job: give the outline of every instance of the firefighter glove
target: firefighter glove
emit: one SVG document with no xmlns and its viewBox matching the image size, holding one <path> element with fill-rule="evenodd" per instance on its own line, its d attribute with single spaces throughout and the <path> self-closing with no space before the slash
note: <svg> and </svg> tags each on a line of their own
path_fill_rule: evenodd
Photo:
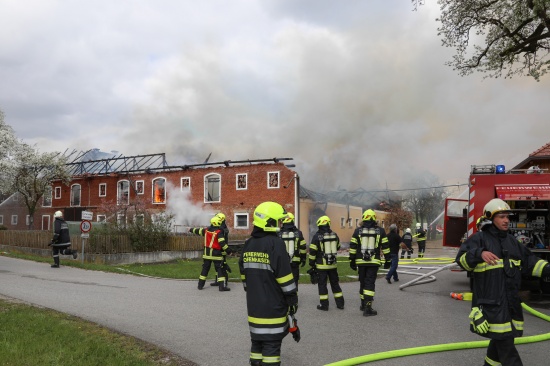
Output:
<svg viewBox="0 0 550 366">
<path fill-rule="evenodd" d="M 232 252 L 232 250 L 229 246 L 225 251 L 226 255 L 230 255 Z"/>
<path fill-rule="evenodd" d="M 288 305 L 289 309 L 289 311 L 288 309 L 290 315 L 294 315 L 297 311 L 298 307 L 298 299 L 297 295 L 293 295 L 291 296 L 286 296 L 286 301 Z"/>
<path fill-rule="evenodd" d="M 307 272 L 310 276 L 310 280 L 312 284 L 317 284 L 318 282 L 318 274 L 316 269 L 314 268 L 316 267 L 311 267 Z"/>
<path fill-rule="evenodd" d="M 357 270 L 357 266 L 355 260 L 350 260 L 350 268 L 355 271 Z"/>
<path fill-rule="evenodd" d="M 470 323 L 473 327 L 474 331 L 479 334 L 484 334 L 488 332 L 489 328 L 489 324 L 482 312 L 478 307 L 473 307 L 471 312 L 469 316 L 470 319 Z"/>
<path fill-rule="evenodd" d="M 293 337 L 294 341 L 299 342 L 301 338 L 300 333 L 299 327 L 298 327 L 296 318 L 293 316 L 290 317 L 291 324 L 288 325 L 290 326 L 289 330 Z"/>
</svg>

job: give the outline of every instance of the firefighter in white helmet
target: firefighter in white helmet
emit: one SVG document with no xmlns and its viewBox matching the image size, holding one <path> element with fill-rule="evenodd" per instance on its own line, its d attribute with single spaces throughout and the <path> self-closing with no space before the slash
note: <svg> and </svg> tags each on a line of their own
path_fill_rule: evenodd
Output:
<svg viewBox="0 0 550 366">
<path fill-rule="evenodd" d="M 292 272 L 294 277 L 297 289 L 300 275 L 300 264 L 303 268 L 306 262 L 306 252 L 307 248 L 305 239 L 301 231 L 296 227 L 294 215 L 289 212 L 287 217 L 284 218 L 279 235 L 285 243 L 285 247 L 287 251 L 291 265 Z"/>
<path fill-rule="evenodd" d="M 317 221 L 318 231 L 313 235 L 309 249 L 309 264 L 312 269 L 316 269 L 318 274 L 318 287 L 320 303 L 316 308 L 323 311 L 329 311 L 329 301 L 327 281 L 330 282 L 331 289 L 338 309 L 344 309 L 345 302 L 341 288 L 339 284 L 339 277 L 337 269 L 337 253 L 340 248 L 340 241 L 338 236 L 330 227 L 331 222 L 329 216 L 323 215 Z"/>
<path fill-rule="evenodd" d="M 508 232 L 511 210 L 508 204 L 500 199 L 492 199 L 484 207 L 483 219 L 490 220 L 489 224 L 466 240 L 461 246 L 456 257 L 456 262 L 464 269 L 471 272 L 473 279 L 473 289 L 472 308 L 470 314 L 470 331 L 490 339 L 484 365 L 522 365 L 519 354 L 514 344 L 514 338 L 522 336 L 524 321 L 519 291 L 523 274 L 535 277 L 550 276 L 550 268 L 548 262 L 537 257 L 525 246 L 520 244 L 515 237 Z"/>
<path fill-rule="evenodd" d="M 59 256 L 60 254 L 65 255 L 72 255 L 75 260 L 77 257 L 77 251 L 69 249 L 71 245 L 71 240 L 69 231 L 69 227 L 67 223 L 63 218 L 63 214 L 62 211 L 56 211 L 54 214 L 55 221 L 54 222 L 54 234 L 50 244 L 48 245 L 52 246 L 52 255 L 55 263 L 50 266 L 53 268 L 59 268 L 60 263 Z"/>
<path fill-rule="evenodd" d="M 410 228 L 406 228 L 402 238 L 404 244 L 405 244 L 406 248 L 403 248 L 401 251 L 400 259 L 404 259 L 405 253 L 406 251 L 407 255 L 407 259 L 411 259 L 411 254 L 413 253 L 412 242 L 413 237 Z"/>
<path fill-rule="evenodd" d="M 412 236 L 415 237 L 417 241 L 418 247 L 418 258 L 423 258 L 425 253 L 426 245 L 427 233 L 420 223 L 416 223 L 416 234 Z"/>
<path fill-rule="evenodd" d="M 372 304 L 375 294 L 375 284 L 378 270 L 381 264 L 381 249 L 385 256 L 389 256 L 390 250 L 388 244 L 388 239 L 385 230 L 377 224 L 375 211 L 371 209 L 367 209 L 363 214 L 362 219 L 362 226 L 355 229 L 350 242 L 349 256 L 351 269 L 358 270 L 360 286 L 359 290 L 361 302 L 360 308 L 364 316 L 372 316 L 377 315 L 377 311 L 372 308 Z"/>
<path fill-rule="evenodd" d="M 253 217 L 253 228 L 250 238 L 245 241 L 239 261 L 239 267 L 246 296 L 249 329 L 251 338 L 250 364 L 255 366 L 266 365 L 280 365 L 280 357 L 282 340 L 289 332 L 289 316 L 293 316 L 298 307 L 298 299 L 296 285 L 291 271 L 290 262 L 283 242 L 278 235 L 280 221 L 286 217 L 287 213 L 280 204 L 273 202 L 264 202 L 256 207 Z M 299 337 L 294 339 L 299 342 Z"/>
</svg>

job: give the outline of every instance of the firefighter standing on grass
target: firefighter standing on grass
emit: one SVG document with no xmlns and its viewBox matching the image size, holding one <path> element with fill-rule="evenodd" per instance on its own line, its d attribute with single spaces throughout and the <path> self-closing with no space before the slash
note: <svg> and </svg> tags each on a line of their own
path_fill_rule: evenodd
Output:
<svg viewBox="0 0 550 366">
<path fill-rule="evenodd" d="M 228 239 L 229 230 L 226 224 L 226 217 L 222 212 L 218 212 L 215 216 L 219 218 L 221 222 L 220 228 L 223 232 L 224 241 L 229 246 L 229 237 Z M 223 261 L 222 266 L 222 270 L 225 278 L 225 282 L 224 287 L 227 287 L 228 281 L 228 276 L 229 278 L 228 272 L 231 272 L 230 268 L 227 263 L 227 254 L 225 250 L 222 253 Z M 212 286 L 219 286 L 217 273 L 214 281 L 209 284 Z"/>
<path fill-rule="evenodd" d="M 283 219 L 283 223 L 279 235 L 284 242 L 290 260 L 292 273 L 294 277 L 297 289 L 300 275 L 300 264 L 303 268 L 306 262 L 306 242 L 301 231 L 296 227 L 293 213 L 288 213 L 287 217 Z"/>
<path fill-rule="evenodd" d="M 426 245 L 427 233 L 425 229 L 423 229 L 420 223 L 416 223 L 416 234 L 412 237 L 416 237 L 418 246 L 418 258 L 423 258 L 424 256 Z"/>
<path fill-rule="evenodd" d="M 212 262 L 218 277 L 219 291 L 230 291 L 226 284 L 225 272 L 223 266 L 223 252 L 230 253 L 230 250 L 224 238 L 223 231 L 221 228 L 221 219 L 217 216 L 215 216 L 210 219 L 211 225 L 207 228 L 190 228 L 188 231 L 194 234 L 203 236 L 205 237 L 204 246 L 202 271 L 199 277 L 198 288 L 199 290 L 203 290 Z"/>
<path fill-rule="evenodd" d="M 382 248 L 384 255 L 389 257 L 389 251 L 388 240 L 385 230 L 376 223 L 376 214 L 374 210 L 368 209 L 363 213 L 362 220 L 362 226 L 355 229 L 354 233 L 350 241 L 350 248 L 349 252 L 350 264 L 351 269 L 358 270 L 360 286 L 359 290 L 361 302 L 360 308 L 364 316 L 373 316 L 377 315 L 377 311 L 372 308 L 372 304 L 375 294 L 375 284 L 378 270 L 381 264 L 381 257 L 380 253 Z"/>
<path fill-rule="evenodd" d="M 279 223 L 287 214 L 280 204 L 273 202 L 264 202 L 255 209 L 253 219 L 254 226 L 250 238 L 245 241 L 239 261 L 239 266 L 241 277 L 246 295 L 249 328 L 251 339 L 250 364 L 255 366 L 266 365 L 280 365 L 280 359 L 282 340 L 289 332 L 289 314 L 291 318 L 297 310 L 298 299 L 296 285 L 293 277 L 284 242 L 278 237 Z"/>
<path fill-rule="evenodd" d="M 339 284 L 339 278 L 337 268 L 337 259 L 336 261 L 337 252 L 340 248 L 340 242 L 337 234 L 330 229 L 330 218 L 327 216 L 322 216 L 317 221 L 318 230 L 313 236 L 309 249 L 309 264 L 312 268 L 317 270 L 318 276 L 318 288 L 320 299 L 320 304 L 316 308 L 328 312 L 329 306 L 327 280 L 330 282 L 332 292 L 338 309 L 344 309 L 344 299 L 342 290 Z"/>
<path fill-rule="evenodd" d="M 544 277 L 550 275 L 550 268 L 548 262 L 537 257 L 525 246 L 519 243 L 517 239 L 508 232 L 510 221 L 509 216 L 511 212 L 510 206 L 501 199 L 492 199 L 484 206 L 484 219 L 490 220 L 489 224 L 485 225 L 482 230 L 473 235 L 462 244 L 456 257 L 456 262 L 464 269 L 471 272 L 473 277 L 473 288 L 472 309 L 470 313 L 470 331 L 490 339 L 484 365 L 518 366 L 523 364 L 514 343 L 514 338 L 522 336 L 524 320 L 519 292 L 521 285 L 522 276 Z"/>
</svg>

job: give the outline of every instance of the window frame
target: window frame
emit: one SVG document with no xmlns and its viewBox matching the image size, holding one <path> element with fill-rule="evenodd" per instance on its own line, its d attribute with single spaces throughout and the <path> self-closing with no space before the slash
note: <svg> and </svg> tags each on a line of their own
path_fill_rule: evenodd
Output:
<svg viewBox="0 0 550 366">
<path fill-rule="evenodd" d="M 49 186 L 49 190 L 47 189 L 42 198 L 42 207 L 52 207 L 53 197 L 53 190 L 51 186 Z M 49 200 L 49 201 L 46 200 L 50 199 Z"/>
<path fill-rule="evenodd" d="M 98 197 L 106 197 L 107 195 L 107 183 L 100 183 L 98 189 L 99 189 L 98 193 Z M 102 190 L 103 187 L 103 192 Z"/>
<path fill-rule="evenodd" d="M 61 187 L 55 187 L 55 190 L 54 199 L 61 199 Z"/>
<path fill-rule="evenodd" d="M 234 218 L 233 222 L 234 222 L 233 228 L 238 229 L 249 229 L 250 225 L 250 221 L 249 223 L 250 218 L 250 214 L 246 212 L 241 212 L 243 213 L 237 212 L 235 213 L 234 214 Z M 246 226 L 239 226 L 239 216 L 243 216 L 246 217 Z"/>
<path fill-rule="evenodd" d="M 221 174 L 217 173 L 209 173 L 204 176 L 204 203 L 217 203 L 221 202 L 221 186 L 222 182 L 221 178 Z M 216 201 L 215 199 L 209 200 L 207 199 L 209 196 L 210 191 L 209 186 L 211 177 L 218 177 L 217 188 L 218 198 Z"/>
<path fill-rule="evenodd" d="M 145 181 L 143 180 L 139 180 L 135 181 L 135 189 L 136 195 L 144 195 L 145 193 Z"/>
<path fill-rule="evenodd" d="M 152 204 L 166 204 L 166 185 L 167 181 L 165 177 L 157 177 L 153 179 L 152 180 L 152 191 L 151 189 L 152 197 Z M 162 181 L 163 182 L 162 191 L 162 201 L 155 201 L 156 199 L 155 190 L 156 186 L 156 182 L 160 182 Z"/>
<path fill-rule="evenodd" d="M 180 180 L 180 191 L 183 192 L 190 192 L 191 188 L 191 177 L 187 176 L 185 177 L 181 177 Z M 186 180 L 186 184 L 184 187 L 184 183 Z"/>
<path fill-rule="evenodd" d="M 128 205 L 130 201 L 130 181 L 126 179 L 122 179 L 117 181 L 117 186 L 116 184 L 117 190 L 117 205 Z M 126 197 L 125 202 L 121 202 L 124 198 L 125 197 L 121 197 L 122 193 L 126 193 Z M 121 183 L 123 186 L 125 182 L 126 184 L 126 188 L 124 191 L 124 185 L 121 189 Z"/>
<path fill-rule="evenodd" d="M 238 173 L 235 175 L 236 189 L 237 190 L 247 190 L 248 188 L 248 174 L 246 173 Z M 244 182 L 244 186 L 241 186 L 241 183 L 240 178 L 243 177 Z"/>
<path fill-rule="evenodd" d="M 4 224 L 3 215 L 0 215 L 0 225 L 3 225 Z"/>
<path fill-rule="evenodd" d="M 267 174 L 267 188 L 270 189 L 279 189 L 280 187 L 280 171 L 268 171 Z M 276 176 L 277 178 L 276 185 L 272 185 L 271 177 L 273 176 Z"/>
<path fill-rule="evenodd" d="M 70 207 L 81 207 L 82 199 L 82 188 L 81 184 L 76 183 L 76 184 L 71 185 L 70 194 Z M 75 196 L 74 189 L 77 188 L 78 186 L 78 204 L 76 204 L 75 200 Z"/>
<path fill-rule="evenodd" d="M 106 222 L 107 220 L 107 216 L 104 214 L 97 214 L 96 217 L 96 222 Z"/>
<path fill-rule="evenodd" d="M 18 225 L 18 215 L 11 215 L 11 225 L 16 226 L 14 225 Z"/>
</svg>

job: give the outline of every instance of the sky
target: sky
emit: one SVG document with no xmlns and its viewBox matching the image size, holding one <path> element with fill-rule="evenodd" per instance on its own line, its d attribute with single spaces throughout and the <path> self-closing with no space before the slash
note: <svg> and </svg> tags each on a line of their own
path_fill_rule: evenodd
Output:
<svg viewBox="0 0 550 366">
<path fill-rule="evenodd" d="M 431 176 L 443 184 L 465 184 L 472 164 L 504 164 L 510 168 L 550 141 L 550 75 L 537 82 L 529 77 L 491 79 L 479 74 L 462 77 L 444 63 L 451 60 L 454 50 L 443 47 L 437 34 L 439 6 L 431 0 L 415 12 L 409 0 L 332 1 L 324 0 L 160 0 L 108 1 L 2 0 L 0 43 L 0 108 L 19 138 L 45 152 L 97 149 L 131 155 L 165 153 L 169 165 L 202 163 L 211 152 L 210 162 L 250 159 L 291 158 L 304 186 L 321 191 L 340 189 L 415 188 L 415 181 Z"/>
</svg>

